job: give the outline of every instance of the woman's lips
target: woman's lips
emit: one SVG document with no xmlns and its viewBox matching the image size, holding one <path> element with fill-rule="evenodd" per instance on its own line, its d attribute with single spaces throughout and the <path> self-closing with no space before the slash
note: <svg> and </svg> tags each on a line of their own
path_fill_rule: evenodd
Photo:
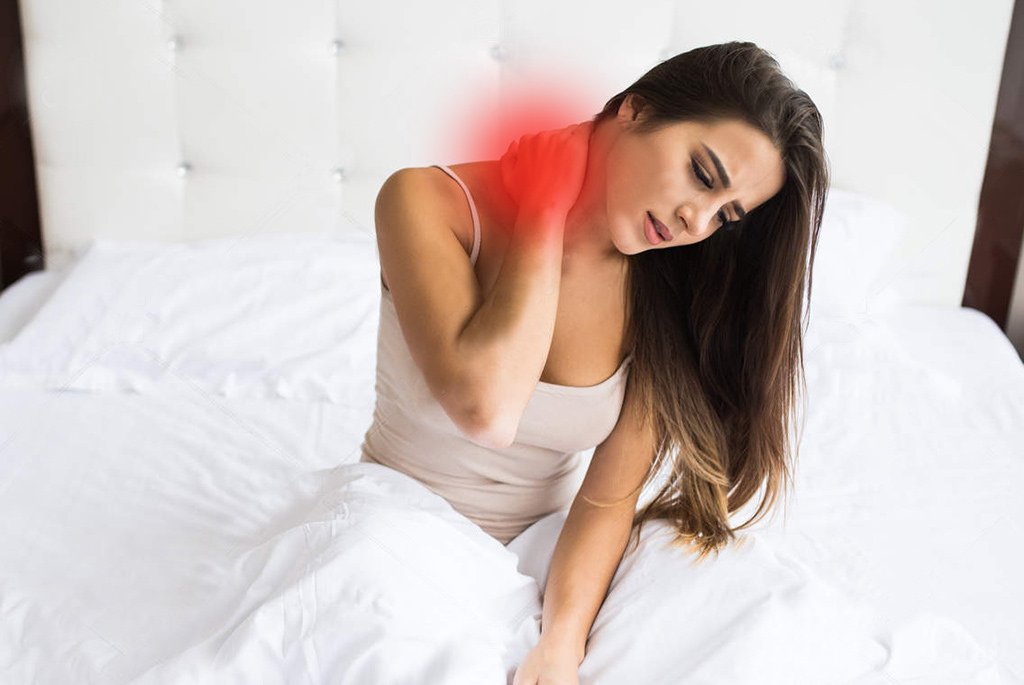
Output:
<svg viewBox="0 0 1024 685">
<path fill-rule="evenodd" d="M 645 222 L 645 227 L 649 222 L 651 232 L 657 240 L 653 240 L 652 236 L 648 236 L 648 240 L 654 244 L 664 241 L 671 241 L 674 237 L 669 230 L 648 211 L 646 214 L 647 218 Z"/>
<path fill-rule="evenodd" d="M 653 218 L 649 212 L 645 214 L 644 229 L 645 236 L 650 244 L 655 245 L 659 244 L 665 240 L 657 233 Z"/>
<path fill-rule="evenodd" d="M 671 241 L 674 237 L 667 227 L 655 217 L 651 213 L 651 217 L 655 223 L 659 231 L 660 235 L 664 237 L 666 240 Z"/>
</svg>

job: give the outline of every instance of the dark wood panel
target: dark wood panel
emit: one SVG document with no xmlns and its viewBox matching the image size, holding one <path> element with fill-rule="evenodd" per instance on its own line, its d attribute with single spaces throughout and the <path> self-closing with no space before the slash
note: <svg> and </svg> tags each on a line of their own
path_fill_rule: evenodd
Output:
<svg viewBox="0 0 1024 685">
<path fill-rule="evenodd" d="M 35 174 L 35 166 L 26 101 L 25 72 L 18 2 L 0 2 L 0 105 L 0 289 L 5 288 L 27 272 L 44 268 L 44 261 Z"/>
<path fill-rule="evenodd" d="M 1016 0 L 1004 62 L 985 175 L 980 195 L 978 217 L 962 304 L 986 313 L 1005 331 L 1007 324 L 1024 231 L 1024 1 Z"/>
</svg>

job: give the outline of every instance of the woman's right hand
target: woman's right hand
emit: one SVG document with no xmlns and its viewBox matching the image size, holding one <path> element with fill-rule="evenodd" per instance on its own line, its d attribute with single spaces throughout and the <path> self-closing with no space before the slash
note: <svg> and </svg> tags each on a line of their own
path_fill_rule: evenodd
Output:
<svg viewBox="0 0 1024 685">
<path fill-rule="evenodd" d="M 554 212 L 566 217 L 578 198 L 586 172 L 590 135 L 594 124 L 590 120 L 558 129 L 523 135 L 511 143 L 500 161 L 502 177 L 505 188 L 517 205 L 518 214 Z"/>
</svg>

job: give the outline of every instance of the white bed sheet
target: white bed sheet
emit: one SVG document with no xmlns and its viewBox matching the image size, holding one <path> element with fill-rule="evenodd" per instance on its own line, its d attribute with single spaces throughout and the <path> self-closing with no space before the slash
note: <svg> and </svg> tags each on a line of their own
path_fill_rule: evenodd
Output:
<svg viewBox="0 0 1024 685">
<path fill-rule="evenodd" d="M 147 394 L 0 387 L 0 668 L 16 682 L 286 682 L 397 682 L 414 672 L 425 682 L 501 682 L 536 637 L 545 567 L 560 524 L 558 514 L 541 521 L 504 549 L 413 480 L 371 465 L 351 466 L 373 407 L 326 403 L 223 398 L 172 374 Z M 974 311 L 917 308 L 880 318 L 820 318 L 807 337 L 809 410 L 794 495 L 786 519 L 760 525 L 747 545 L 699 571 L 660 550 L 667 530 L 657 524 L 646 530 L 642 553 L 624 561 L 594 627 L 581 682 L 833 682 L 1024 683 L 1022 516 L 1024 512 L 1024 368 L 993 322 Z M 343 505 L 344 480 L 357 475 L 361 495 Z M 483 611 L 466 610 L 474 596 L 488 598 Z M 436 592 L 412 587 L 432 578 Z M 406 555 L 397 565 L 389 550 Z"/>
</svg>

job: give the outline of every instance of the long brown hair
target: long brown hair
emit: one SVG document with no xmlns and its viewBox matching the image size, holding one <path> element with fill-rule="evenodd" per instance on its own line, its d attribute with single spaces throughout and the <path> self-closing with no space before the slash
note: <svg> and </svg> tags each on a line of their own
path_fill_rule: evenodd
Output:
<svg viewBox="0 0 1024 685">
<path fill-rule="evenodd" d="M 645 483 L 664 471 L 668 476 L 653 499 L 634 514 L 633 530 L 637 544 L 644 521 L 666 518 L 677 531 L 671 544 L 696 550 L 698 562 L 736 538 L 736 532 L 760 520 L 791 487 L 795 461 L 791 434 L 797 397 L 806 395 L 802 338 L 807 321 L 804 304 L 811 290 L 811 271 L 830 174 L 822 140 L 823 121 L 812 99 L 783 74 L 775 58 L 752 42 L 733 42 L 697 48 L 663 61 L 608 101 L 593 123 L 616 116 L 621 102 L 631 93 L 641 116 L 634 130 L 641 135 L 679 121 L 743 120 L 770 138 L 783 160 L 786 181 L 778 193 L 738 221 L 722 227 L 699 243 L 628 256 L 627 335 L 632 344 L 633 362 L 628 383 L 635 384 L 645 421 L 652 421 L 659 446 Z M 732 527 L 729 518 L 764 487 L 756 511 L 743 524 Z"/>
</svg>

